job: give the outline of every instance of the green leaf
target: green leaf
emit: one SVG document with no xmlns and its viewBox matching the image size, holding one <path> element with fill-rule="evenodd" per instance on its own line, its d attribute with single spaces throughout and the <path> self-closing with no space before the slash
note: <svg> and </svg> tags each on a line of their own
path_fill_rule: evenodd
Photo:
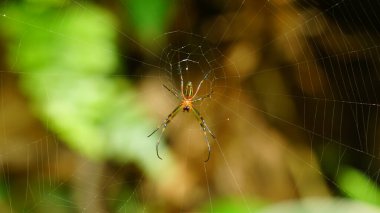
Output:
<svg viewBox="0 0 380 213">
<path fill-rule="evenodd" d="M 131 25 L 134 30 L 139 41 L 141 43 L 145 46 L 152 48 L 152 43 L 156 37 L 163 34 L 167 30 L 173 9 L 174 1 L 170 0 L 122 0 L 124 6 L 125 14 L 127 14 L 127 20 Z"/>
<path fill-rule="evenodd" d="M 50 7 L 42 3 L 35 3 L 13 4 L 9 3 L 5 9 L 6 16 L 0 24 L 1 28 L 8 40 L 8 53 L 9 64 L 15 65 L 15 70 L 19 71 L 20 82 L 24 92 L 29 98 L 34 109 L 46 126 L 58 135 L 69 147 L 90 158 L 97 160 L 113 160 L 121 162 L 136 162 L 152 177 L 158 175 L 162 168 L 170 164 L 170 154 L 165 162 L 161 161 L 157 162 L 154 143 L 157 135 L 147 138 L 147 134 L 154 129 L 153 123 L 146 114 L 143 107 L 137 100 L 137 93 L 127 78 L 117 73 L 120 68 L 117 47 L 117 35 L 116 22 L 111 14 L 99 8 L 89 4 L 79 6 L 55 7 Z M 160 149 L 165 152 L 164 142 Z"/>
<path fill-rule="evenodd" d="M 380 206 L 380 190 L 378 185 L 369 178 L 358 170 L 350 167 L 344 167 L 339 174 L 337 179 L 337 183 L 342 190 L 350 197 L 354 199 L 360 200 L 375 205 Z"/>
<path fill-rule="evenodd" d="M 238 213 L 250 212 L 254 213 L 257 212 L 265 206 L 264 202 L 261 202 L 253 200 L 246 201 L 236 198 L 223 198 L 213 201 L 212 206 L 212 207 L 207 202 L 205 208 L 207 213 L 208 212 L 229 213 L 231 212 Z"/>
</svg>

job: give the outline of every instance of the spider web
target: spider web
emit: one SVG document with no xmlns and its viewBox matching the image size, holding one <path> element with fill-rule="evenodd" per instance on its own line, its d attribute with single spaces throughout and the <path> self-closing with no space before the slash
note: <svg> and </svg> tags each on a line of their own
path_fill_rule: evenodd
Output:
<svg viewBox="0 0 380 213">
<path fill-rule="evenodd" d="M 266 213 L 277 202 L 315 197 L 331 198 L 335 197 L 362 198 L 348 187 L 358 181 L 370 196 L 363 200 L 379 206 L 379 159 L 378 126 L 379 106 L 377 94 L 379 88 L 378 57 L 379 11 L 380 5 L 376 2 L 342 0 L 338 1 L 228 1 L 189 1 L 171 2 L 177 9 L 171 29 L 146 42 L 113 20 L 123 20 L 116 6 L 88 1 L 63 1 L 54 5 L 55 18 L 46 25 L 36 17 L 23 16 L 30 10 L 45 10 L 40 8 L 13 10 L 19 2 L 4 1 L 0 8 L 4 56 L 1 60 L 0 97 L 1 178 L 0 209 L 5 212 L 42 212 L 52 208 L 56 211 L 111 212 L 203 211 L 220 212 L 228 203 L 242 212 L 252 212 L 267 206 Z M 161 85 L 165 84 L 177 92 L 181 92 L 181 75 L 185 84 L 190 80 L 196 89 L 203 78 L 198 97 L 213 92 L 211 97 L 195 105 L 217 138 L 207 137 L 212 146 L 211 159 L 206 165 L 203 161 L 208 149 L 202 131 L 194 116 L 180 112 L 169 124 L 162 136 L 146 137 L 179 104 L 177 99 Z M 59 54 L 43 60 L 47 65 L 57 59 L 75 64 L 89 60 L 102 61 L 90 68 L 73 66 L 32 72 L 26 69 L 35 59 L 28 37 L 58 44 L 69 44 L 74 52 L 59 46 Z M 108 38 L 119 37 L 118 47 L 105 41 L 100 43 L 85 33 L 80 35 L 64 30 L 65 23 L 69 23 L 74 13 L 77 20 L 95 17 L 92 24 L 113 31 L 114 35 L 93 31 Z M 85 121 L 76 110 L 83 106 L 85 115 L 95 124 L 93 129 L 83 128 Z M 155 155 L 155 142 L 160 139 L 161 162 Z M 98 58 L 95 53 L 102 53 L 119 59 Z M 109 92 L 112 98 L 99 101 L 101 94 Z M 92 79 L 102 79 L 100 85 L 93 85 Z M 11 25 L 17 25 L 26 29 L 19 32 Z M 341 202 L 332 207 L 349 207 Z M 78 91 L 94 91 L 77 96 Z M 61 110 L 62 103 L 72 111 Z M 94 49 L 86 52 L 86 48 L 93 45 Z M 111 11 L 105 15 L 97 10 Z M 78 60 L 66 56 L 77 55 Z M 61 82 L 70 83 L 69 87 L 64 86 Z M 77 70 L 90 70 L 86 74 Z M 41 91 L 36 96 L 32 90 Z M 311 209 L 317 205 L 311 201 Z"/>
</svg>

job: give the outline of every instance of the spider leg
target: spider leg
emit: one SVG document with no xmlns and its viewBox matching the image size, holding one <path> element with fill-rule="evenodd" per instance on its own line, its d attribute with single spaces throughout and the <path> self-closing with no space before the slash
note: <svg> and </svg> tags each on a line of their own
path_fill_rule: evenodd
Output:
<svg viewBox="0 0 380 213">
<path fill-rule="evenodd" d="M 205 128 L 210 134 L 215 140 L 216 138 L 216 137 L 211 131 L 207 125 L 205 121 L 201 115 L 198 110 L 196 110 L 193 106 L 193 110 L 196 116 L 200 122 L 201 123 L 203 124 Z M 202 125 L 201 126 L 202 128 Z"/>
<path fill-rule="evenodd" d="M 158 157 L 158 158 L 162 160 L 162 159 L 159 154 L 158 149 L 160 142 L 162 136 L 167 126 L 173 118 L 174 118 L 181 108 L 182 104 L 180 104 L 172 111 L 162 123 L 162 124 L 158 127 L 149 135 L 147 136 L 149 137 L 151 136 L 161 128 L 162 129 L 161 132 L 160 136 L 157 141 L 156 146 L 156 153 Z"/>
<path fill-rule="evenodd" d="M 198 92 L 200 88 L 204 81 L 205 80 L 209 77 L 208 76 L 211 72 L 212 71 L 214 70 L 210 69 L 212 70 L 208 71 L 204 77 L 200 82 L 197 88 L 195 93 L 194 94 L 195 97 Z"/>
<path fill-rule="evenodd" d="M 170 89 L 170 88 L 163 84 L 164 87 L 175 96 L 178 98 L 176 99 L 181 99 L 178 95 L 174 90 L 175 89 Z"/>
<path fill-rule="evenodd" d="M 205 121 L 199 112 L 193 107 L 193 110 L 194 114 L 199 122 L 204 134 L 206 143 L 208 147 L 208 156 L 206 160 L 203 162 L 207 162 L 209 160 L 211 151 L 211 147 L 207 136 L 207 132 L 209 132 L 211 136 L 215 139 L 217 138 L 215 136 L 208 127 Z"/>
<path fill-rule="evenodd" d="M 211 92 L 204 96 L 198 98 L 192 101 L 192 103 L 196 102 L 201 101 L 207 98 L 210 98 L 213 93 L 213 89 Z"/>
</svg>

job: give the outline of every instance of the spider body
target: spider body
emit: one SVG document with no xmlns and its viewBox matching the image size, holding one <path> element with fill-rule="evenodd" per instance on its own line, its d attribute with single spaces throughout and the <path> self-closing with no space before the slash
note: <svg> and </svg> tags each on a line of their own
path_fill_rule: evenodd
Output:
<svg viewBox="0 0 380 213">
<path fill-rule="evenodd" d="M 182 108 L 183 112 L 188 112 L 192 111 L 200 124 L 202 131 L 203 131 L 208 148 L 208 156 L 205 162 L 209 161 L 211 149 L 207 136 L 207 132 L 215 139 L 216 139 L 215 135 L 211 132 L 201 114 L 194 108 L 193 103 L 200 101 L 207 98 L 210 98 L 213 91 L 206 95 L 198 98 L 195 98 L 203 82 L 207 77 L 209 73 L 207 73 L 205 77 L 201 80 L 194 94 L 193 89 L 192 83 L 190 80 L 186 85 L 186 87 L 184 91 L 183 79 L 181 74 L 181 91 L 179 95 L 175 90 L 171 89 L 165 85 L 163 85 L 166 89 L 174 95 L 177 99 L 181 101 L 179 105 L 173 110 L 161 124 L 161 125 L 152 132 L 148 137 L 152 135 L 162 127 L 161 134 L 156 144 L 156 153 L 159 159 L 163 159 L 159 156 L 158 148 L 160 142 L 160 139 L 167 126 L 170 122 Z"/>
<path fill-rule="evenodd" d="M 183 108 L 183 112 L 189 112 L 191 109 L 191 104 L 190 106 L 191 102 L 190 104 L 188 103 L 184 103 L 183 106 L 184 104 Z"/>
<path fill-rule="evenodd" d="M 185 92 L 183 96 L 182 106 L 183 110 L 183 112 L 189 112 L 192 108 L 192 100 L 193 90 L 192 83 L 190 80 L 187 84 Z"/>
</svg>

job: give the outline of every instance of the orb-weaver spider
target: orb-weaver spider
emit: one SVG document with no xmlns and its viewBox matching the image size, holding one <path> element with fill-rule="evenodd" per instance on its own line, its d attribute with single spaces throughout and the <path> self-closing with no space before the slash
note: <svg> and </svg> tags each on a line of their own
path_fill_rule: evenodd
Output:
<svg viewBox="0 0 380 213">
<path fill-rule="evenodd" d="M 170 122 L 176 115 L 181 109 L 185 112 L 193 112 L 201 127 L 204 134 L 206 143 L 208 147 L 208 156 L 205 162 L 209 161 L 211 149 L 210 144 L 207 137 L 207 132 L 209 132 L 212 137 L 216 139 L 215 135 L 210 130 L 202 116 L 197 109 L 194 108 L 193 103 L 198 102 L 211 97 L 213 91 L 204 96 L 198 97 L 200 98 L 195 98 L 203 82 L 207 77 L 209 73 L 208 72 L 200 82 L 194 94 L 193 92 L 193 88 L 191 80 L 187 84 L 184 92 L 184 85 L 183 78 L 181 72 L 181 93 L 179 94 L 165 85 L 163 85 L 166 89 L 174 95 L 177 99 L 181 101 L 181 102 L 167 117 L 148 137 L 152 136 L 156 132 L 161 128 L 162 128 L 161 134 L 156 144 L 156 153 L 159 159 L 163 160 L 162 159 L 159 154 L 158 149 L 161 137 L 167 126 Z"/>
</svg>

